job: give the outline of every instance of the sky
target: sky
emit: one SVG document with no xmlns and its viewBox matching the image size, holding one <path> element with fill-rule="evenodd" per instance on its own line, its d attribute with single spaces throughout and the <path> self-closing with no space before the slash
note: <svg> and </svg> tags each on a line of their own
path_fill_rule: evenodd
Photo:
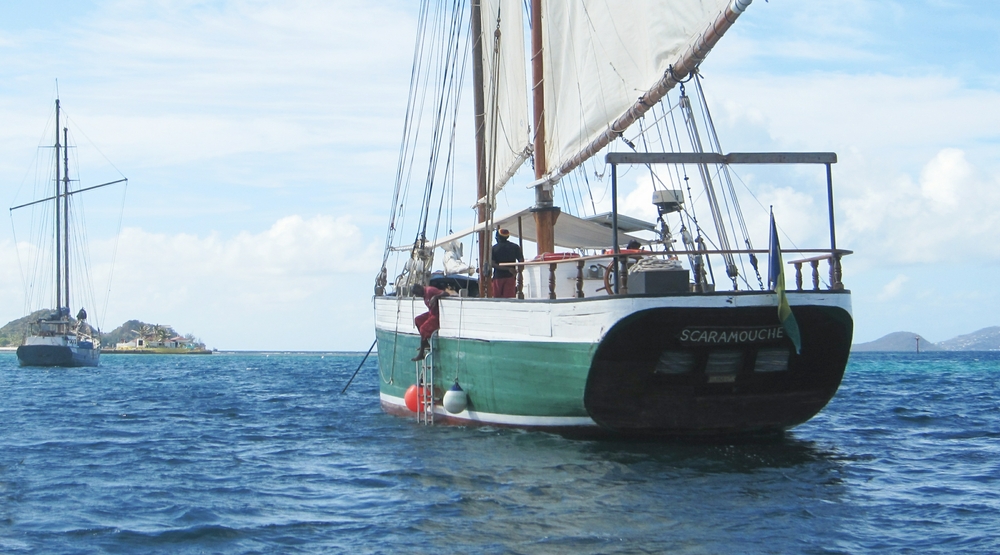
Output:
<svg viewBox="0 0 1000 555">
<path fill-rule="evenodd" d="M 69 119 L 84 186 L 128 176 L 128 187 L 108 186 L 85 199 L 85 212 L 96 307 L 86 307 L 106 332 L 130 319 L 169 325 L 222 350 L 366 350 L 373 340 L 372 286 L 380 265 L 405 108 L 416 23 L 416 1 L 351 2 L 296 0 L 8 0 L 0 6 L 0 197 L 9 207 L 36 199 L 33 181 L 57 94 Z M 1000 273 L 1000 49 L 1000 3 L 955 0 L 756 0 L 703 63 L 704 85 L 724 151 L 835 151 L 840 158 L 834 169 L 838 247 L 855 251 L 844 260 L 844 284 L 852 290 L 856 342 L 870 341 L 895 331 L 913 331 L 934 342 L 1000 324 L 997 278 Z M 821 235 L 826 226 L 821 174 L 797 184 L 774 183 L 750 170 L 739 177 L 757 185 L 761 201 L 782 210 L 785 228 Z M 17 212 L 0 229 L 0 324 L 25 315 L 30 227 Z M 625 211 L 648 215 L 648 184 L 636 175 L 622 181 Z M 766 225 L 766 213 L 747 216 L 751 227 Z M 513 192 L 502 200 L 517 209 L 520 198 Z"/>
</svg>

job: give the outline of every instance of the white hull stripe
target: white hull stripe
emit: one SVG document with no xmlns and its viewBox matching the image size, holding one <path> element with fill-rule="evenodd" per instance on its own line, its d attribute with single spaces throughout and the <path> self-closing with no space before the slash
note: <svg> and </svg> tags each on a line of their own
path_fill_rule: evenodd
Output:
<svg viewBox="0 0 1000 555">
<path fill-rule="evenodd" d="M 589 300 L 541 301 L 447 298 L 441 300 L 441 320 L 438 335 L 443 338 L 494 341 L 522 341 L 534 343 L 598 343 L 619 320 L 639 311 L 660 308 L 705 308 L 726 309 L 777 306 L 777 297 L 772 293 L 757 294 L 660 297 L 605 297 Z M 417 331 L 412 318 L 427 310 L 421 299 L 375 297 L 375 325 L 378 330 L 415 335 Z M 790 306 L 818 306 L 839 307 L 851 313 L 850 294 L 789 293 Z"/>
<path fill-rule="evenodd" d="M 434 413 L 453 418 L 466 420 L 477 423 L 486 424 L 509 425 L 528 427 L 596 427 L 597 423 L 589 417 L 556 417 L 512 415 L 489 413 L 465 410 L 457 414 L 447 413 L 442 407 L 434 406 Z M 385 403 L 402 407 L 406 406 L 403 398 L 380 393 L 380 400 Z"/>
</svg>

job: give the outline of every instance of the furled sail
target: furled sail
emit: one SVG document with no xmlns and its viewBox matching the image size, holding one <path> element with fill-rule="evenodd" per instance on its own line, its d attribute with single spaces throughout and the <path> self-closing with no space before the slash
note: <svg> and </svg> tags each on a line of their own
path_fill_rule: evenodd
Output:
<svg viewBox="0 0 1000 555">
<path fill-rule="evenodd" d="M 530 143 L 525 60 L 523 7 L 520 1 L 500 0 L 482 0 L 481 9 L 483 36 L 483 72 L 485 119 L 486 178 L 495 195 L 530 155 Z"/>
<path fill-rule="evenodd" d="M 713 44 L 751 0 L 579 0 L 571 2 L 553 1 L 543 2 L 543 74 L 545 99 L 546 157 L 550 172 L 564 173 L 570 160 L 582 161 L 594 153 L 580 155 L 635 106 L 638 98 L 657 86 L 669 68 L 687 54 L 703 56 Z"/>
</svg>

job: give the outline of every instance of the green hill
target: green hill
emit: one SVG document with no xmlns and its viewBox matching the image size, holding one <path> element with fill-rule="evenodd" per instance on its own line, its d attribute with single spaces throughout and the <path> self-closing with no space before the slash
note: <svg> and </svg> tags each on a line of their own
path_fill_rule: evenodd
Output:
<svg viewBox="0 0 1000 555">
<path fill-rule="evenodd" d="M 150 324 L 137 320 L 129 320 L 108 333 L 101 333 L 101 342 L 103 346 L 113 348 L 117 343 L 129 341 L 140 335 L 151 340 L 167 340 L 181 335 L 170 326 Z M 29 324 L 54 311 L 50 309 L 42 309 L 26 316 L 12 321 L 0 328 L 0 347 L 18 347 L 29 332 Z M 183 336 L 191 342 L 199 345 L 204 349 L 204 344 L 192 335 L 188 334 Z"/>
<path fill-rule="evenodd" d="M 28 333 L 30 323 L 34 322 L 53 311 L 49 309 L 43 309 L 34 312 L 22 318 L 14 320 L 0 328 L 0 347 L 14 347 L 19 346 Z"/>
<path fill-rule="evenodd" d="M 911 332 L 894 332 L 874 341 L 866 343 L 856 344 L 852 346 L 852 351 L 856 352 L 863 351 L 904 352 L 913 352 L 917 351 L 919 338 L 919 351 L 938 351 L 942 350 L 939 346 L 927 340 L 918 334 Z"/>
<path fill-rule="evenodd" d="M 976 332 L 956 337 L 938 344 L 941 348 L 946 350 L 977 351 L 1000 350 L 1000 327 L 995 326 L 982 329 Z"/>
<path fill-rule="evenodd" d="M 933 343 L 913 332 L 895 332 L 871 342 L 856 344 L 852 346 L 852 351 L 913 352 L 917 351 L 917 339 L 919 338 L 920 351 L 977 351 L 1000 350 L 1000 327 L 995 326 L 986 328 L 937 343 Z"/>
<path fill-rule="evenodd" d="M 108 333 L 102 335 L 102 344 L 106 347 L 114 347 L 117 343 L 130 341 L 139 335 L 148 336 L 152 336 L 155 334 L 168 338 L 174 337 L 178 335 L 176 331 L 170 326 L 165 326 L 151 325 L 138 320 L 129 320 Z"/>
<path fill-rule="evenodd" d="M 173 327 L 168 325 L 150 324 L 137 320 L 129 320 L 110 332 L 102 335 L 102 345 L 106 348 L 112 348 L 119 343 L 127 342 L 140 336 L 149 341 L 164 341 L 181 336 Z M 187 334 L 182 336 L 189 342 L 202 349 L 206 348 L 203 343 L 191 334 Z"/>
</svg>

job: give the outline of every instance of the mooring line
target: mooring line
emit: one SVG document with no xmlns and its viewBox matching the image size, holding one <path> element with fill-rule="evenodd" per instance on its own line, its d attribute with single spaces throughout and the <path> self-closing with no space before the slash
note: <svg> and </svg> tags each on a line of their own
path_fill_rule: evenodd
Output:
<svg viewBox="0 0 1000 555">
<path fill-rule="evenodd" d="M 345 386 L 341 392 L 341 394 L 344 394 L 353 381 L 356 376 L 371 353 L 377 343 L 377 338 L 375 340 L 349 381 Z"/>
</svg>

